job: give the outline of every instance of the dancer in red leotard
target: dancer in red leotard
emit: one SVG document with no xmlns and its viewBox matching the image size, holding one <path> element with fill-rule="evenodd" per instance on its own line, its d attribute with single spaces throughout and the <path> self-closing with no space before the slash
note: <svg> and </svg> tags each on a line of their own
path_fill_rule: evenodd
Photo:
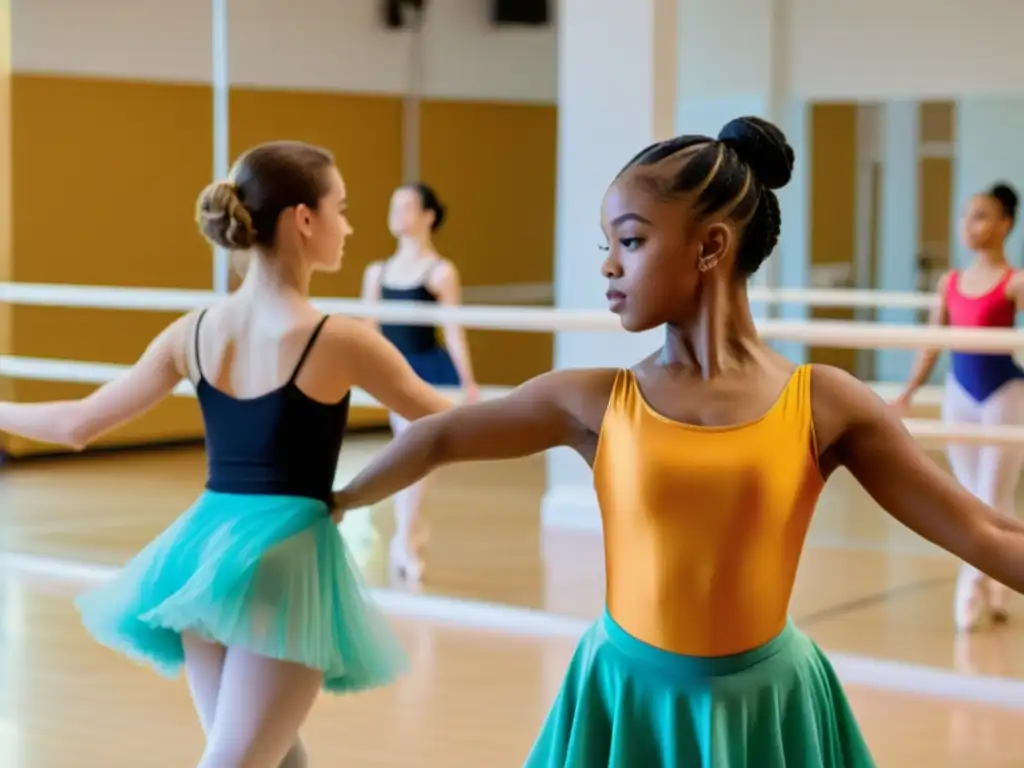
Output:
<svg viewBox="0 0 1024 768">
<path fill-rule="evenodd" d="M 997 184 L 988 191 L 974 196 L 967 205 L 962 225 L 963 242 L 975 257 L 969 268 L 949 272 L 939 284 L 940 304 L 931 318 L 934 324 L 958 327 L 1012 328 L 1017 310 L 1024 299 L 1024 274 L 1013 269 L 1007 261 L 1003 245 L 1015 222 L 1018 203 L 1017 193 L 1006 184 Z M 1024 372 L 1010 353 L 992 354 L 954 351 L 951 356 L 951 363 L 945 386 L 943 420 L 959 424 L 1024 424 Z M 1014 512 L 1017 482 L 1024 459 L 1022 448 L 1014 445 L 974 445 L 951 443 L 946 451 L 952 468 L 962 485 L 988 504 L 1010 515 Z M 1006 588 L 968 564 L 961 565 L 954 603 L 954 618 L 959 630 L 974 630 L 986 617 L 998 623 L 1007 621 Z M 906 409 L 917 389 L 927 381 L 938 358 L 938 350 L 925 350 L 918 358 L 910 380 L 899 402 Z"/>
</svg>

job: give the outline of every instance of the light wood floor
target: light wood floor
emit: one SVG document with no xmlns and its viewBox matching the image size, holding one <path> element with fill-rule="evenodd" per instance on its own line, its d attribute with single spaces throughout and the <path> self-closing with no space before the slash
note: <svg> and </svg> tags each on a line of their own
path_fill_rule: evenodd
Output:
<svg viewBox="0 0 1024 768">
<path fill-rule="evenodd" d="M 829 482 L 813 524 L 791 607 L 795 620 L 827 649 L 945 668 L 1024 679 L 1024 603 L 1015 596 L 1010 604 L 1022 617 L 1008 627 L 970 639 L 971 653 L 965 655 L 952 626 L 950 609 L 957 562 L 892 521 L 849 478 L 840 474 Z M 599 537 L 587 532 L 540 533 L 539 506 L 544 489 L 544 467 L 541 458 L 502 463 L 455 466 L 439 471 L 425 505 L 433 527 L 425 592 L 550 611 L 557 614 L 589 619 L 599 614 L 603 603 L 603 567 Z M 121 564 L 179 515 L 197 495 L 205 476 L 203 451 L 190 448 L 139 454 L 115 454 L 17 464 L 2 470 L 3 515 L 0 519 L 0 550 L 99 563 Z M 391 534 L 390 504 L 383 504 L 372 515 L 378 533 L 371 552 L 361 552 L 370 584 L 387 585 L 386 544 Z M 379 450 L 387 438 L 372 436 L 350 440 L 342 472 L 351 472 Z"/>
<path fill-rule="evenodd" d="M 188 765 L 201 744 L 183 685 L 168 683 L 94 645 L 79 628 L 67 593 L 0 571 L 0 768 Z M 573 641 L 566 638 L 515 638 L 401 620 L 398 625 L 414 662 L 411 676 L 392 689 L 350 699 L 323 699 L 309 725 L 309 742 L 320 764 L 371 766 L 512 766 L 520 764 L 561 678 Z M 956 637 L 949 616 L 956 562 L 889 521 L 847 477 L 831 480 L 814 523 L 793 603 L 793 616 L 826 650 L 956 672 L 977 680 L 1024 680 L 1024 603 L 1013 602 L 1021 617 L 1007 627 L 969 637 Z M 544 489 L 544 462 L 536 460 L 448 468 L 437 476 L 426 507 L 433 521 L 429 579 L 424 592 L 543 610 L 581 619 L 594 618 L 602 607 L 603 578 L 599 538 L 590 533 L 540 533 L 538 509 Z M 183 449 L 142 454 L 120 454 L 18 464 L 0 469 L 0 551 L 95 563 L 121 564 L 192 503 L 206 473 L 201 450 Z M 880 684 L 850 686 L 851 699 L 882 767 L 1024 765 L 1024 734 L 1014 727 L 1022 713 L 948 694 L 951 700 L 888 692 Z M 388 504 L 372 513 L 378 537 L 362 554 L 371 583 L 386 585 L 385 546 L 391 532 Z M 382 445 L 386 438 L 364 437 L 350 440 L 342 473 L 352 472 Z"/>
<path fill-rule="evenodd" d="M 361 768 L 513 768 L 522 762 L 556 692 L 573 647 L 570 642 L 553 639 L 523 639 L 450 628 L 422 622 L 397 621 L 396 626 L 412 658 L 411 672 L 395 686 L 352 698 L 321 697 L 304 732 L 314 766 L 357 766 Z M 171 768 L 193 765 L 203 745 L 183 681 L 169 682 L 91 642 L 78 623 L 67 592 L 9 577 L 0 596 L 4 620 L 0 643 L 0 765 L 9 768 Z M 1019 713 L 975 704 L 895 694 L 862 687 L 847 688 L 866 737 L 881 768 L 1007 768 L 1024 764 L 1024 740 L 1019 733 Z"/>
</svg>

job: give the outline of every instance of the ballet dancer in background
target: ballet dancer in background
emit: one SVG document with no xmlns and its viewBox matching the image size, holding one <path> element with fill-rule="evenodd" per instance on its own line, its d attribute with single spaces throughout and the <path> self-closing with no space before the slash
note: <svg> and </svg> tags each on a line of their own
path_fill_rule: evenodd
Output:
<svg viewBox="0 0 1024 768">
<path fill-rule="evenodd" d="M 1013 328 L 1017 310 L 1024 306 L 1024 273 L 1016 271 L 1009 265 L 1003 246 L 1015 223 L 1019 196 L 1009 185 L 1000 183 L 968 200 L 962 221 L 962 240 L 973 256 L 971 265 L 962 271 L 952 270 L 941 279 L 937 289 L 939 303 L 932 313 L 931 322 L 942 327 Z M 953 351 L 945 383 L 942 416 L 945 422 L 961 424 L 1024 424 L 1024 373 L 1010 353 L 992 354 Z M 1018 445 L 973 445 L 950 443 L 946 451 L 952 470 L 961 484 L 978 498 L 1006 514 L 1013 515 L 1018 478 L 1024 462 L 1024 450 Z M 1007 621 L 1007 589 L 970 563 L 962 563 L 957 581 L 953 609 L 956 626 L 963 631 L 972 631 L 986 618 L 998 623 Z M 918 389 L 927 382 L 939 357 L 939 350 L 924 350 L 919 354 L 906 387 L 896 403 L 900 411 L 907 412 Z"/>
<path fill-rule="evenodd" d="M 726 124 L 717 139 L 688 135 L 650 146 L 627 164 L 605 195 L 601 218 L 609 248 L 602 264 L 611 309 L 631 333 L 665 326 L 664 347 L 629 370 L 606 368 L 554 371 L 527 382 L 506 397 L 459 408 L 415 422 L 335 497 L 338 512 L 385 498 L 446 463 L 519 457 L 569 445 L 591 464 L 603 521 L 606 575 L 606 613 L 582 638 L 561 692 L 527 762 L 527 768 L 574 766 L 787 766 L 791 768 L 863 768 L 874 765 L 834 671 L 816 645 L 788 621 L 788 605 L 808 525 L 826 478 L 843 465 L 889 513 L 914 531 L 1017 589 L 1024 588 L 1024 526 L 977 499 L 928 458 L 893 410 L 862 383 L 839 368 L 791 364 L 760 340 L 751 314 L 746 282 L 774 249 L 780 233 L 780 208 L 774 192 L 790 180 L 794 153 L 777 127 L 754 117 Z"/>
<path fill-rule="evenodd" d="M 179 318 L 157 337 L 130 371 L 82 400 L 33 404 L 0 403 L 0 430 L 37 440 L 81 448 L 110 429 L 151 409 L 184 377 L 194 382 L 205 425 L 209 469 L 206 489 L 191 508 L 128 563 L 111 583 L 82 595 L 77 601 L 85 626 L 98 641 L 169 676 L 184 667 L 207 742 L 199 768 L 297 768 L 307 763 L 298 732 L 320 689 L 333 693 L 353 692 L 390 683 L 407 663 L 396 638 L 366 595 L 330 515 L 332 484 L 346 425 L 351 388 L 360 387 L 408 420 L 446 409 L 448 402 L 419 379 L 396 349 L 362 321 L 320 314 L 307 299 L 312 273 L 339 269 L 344 241 L 352 232 L 346 216 L 346 188 L 329 152 L 300 143 L 271 143 L 251 149 L 237 161 L 228 180 L 208 186 L 197 202 L 198 227 L 211 242 L 234 251 L 255 251 L 239 290 L 208 308 Z"/>
<path fill-rule="evenodd" d="M 423 183 L 399 187 L 392 195 L 389 213 L 389 229 L 398 241 L 397 251 L 387 261 L 370 263 L 364 274 L 362 296 L 364 301 L 373 302 L 378 300 L 423 302 L 454 306 L 461 304 L 460 275 L 455 265 L 436 251 L 432 238 L 445 222 L 445 208 L 434 191 Z M 462 387 L 467 401 L 477 400 L 478 393 L 464 330 L 456 323 L 447 323 L 443 325 L 444 345 L 439 342 L 436 327 L 404 324 L 382 324 L 380 330 L 403 354 L 420 377 L 434 386 Z M 422 579 L 425 567 L 423 552 L 429 538 L 429 529 L 421 515 L 425 482 L 419 482 L 398 493 L 395 499 L 396 530 L 389 549 L 391 569 L 400 577 L 416 583 Z M 401 415 L 391 413 L 392 432 L 398 436 L 408 423 Z"/>
</svg>

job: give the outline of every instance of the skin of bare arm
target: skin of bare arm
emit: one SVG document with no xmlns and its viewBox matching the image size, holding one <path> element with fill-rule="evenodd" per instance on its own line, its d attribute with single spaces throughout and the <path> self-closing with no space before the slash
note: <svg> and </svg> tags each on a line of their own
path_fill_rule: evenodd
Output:
<svg viewBox="0 0 1024 768">
<path fill-rule="evenodd" d="M 120 425 L 145 413 L 166 397 L 187 374 L 185 354 L 189 329 L 194 321 L 187 314 L 173 323 L 154 339 L 131 369 L 121 377 L 104 385 L 82 399 L 41 403 L 0 403 L 0 430 L 36 441 L 67 446 L 80 451 L 99 437 Z"/>
<path fill-rule="evenodd" d="M 374 262 L 365 269 L 363 276 L 361 295 L 362 301 L 366 303 L 379 303 L 381 294 L 380 283 L 383 266 L 382 262 Z M 369 326 L 379 330 L 379 322 L 371 318 L 367 318 L 363 321 Z"/>
<path fill-rule="evenodd" d="M 815 366 L 812 381 L 815 417 L 822 473 L 826 477 L 838 466 L 844 466 L 880 506 L 906 527 L 1018 592 L 1024 592 L 1024 524 L 998 512 L 970 493 L 931 459 L 909 433 L 896 414 L 865 385 L 844 371 L 826 366 Z"/>
<path fill-rule="evenodd" d="M 1011 278 L 1007 286 L 1006 294 L 1008 299 L 1013 302 L 1018 311 L 1024 310 L 1024 270 L 1017 270 Z"/>
<path fill-rule="evenodd" d="M 601 421 L 614 379 L 614 371 L 599 369 L 554 371 L 530 380 L 505 397 L 455 408 L 445 413 L 422 419 L 412 424 L 342 490 L 335 495 L 335 507 L 339 515 L 346 509 L 371 505 L 413 484 L 438 467 L 448 463 L 518 458 L 561 446 L 573 447 L 588 463 L 592 461 Z"/>
<path fill-rule="evenodd" d="M 450 401 L 417 376 L 400 352 L 385 338 L 371 326 L 363 322 L 340 316 L 333 316 L 325 327 L 325 335 L 336 359 L 345 361 L 345 368 L 350 379 L 349 385 L 363 389 L 386 408 L 411 421 L 447 410 L 451 405 Z"/>
<path fill-rule="evenodd" d="M 443 328 L 446 347 L 449 351 L 463 387 L 470 389 L 470 398 L 476 398 L 476 385 L 472 365 L 470 352 L 464 329 L 458 323 L 444 323 Z M 461 305 L 461 285 L 458 272 L 450 262 L 445 260 L 429 273 L 430 282 L 428 287 L 437 298 L 440 305 L 452 307 Z"/>
<path fill-rule="evenodd" d="M 913 365 L 911 375 L 903 391 L 895 404 L 903 409 L 909 408 L 913 397 L 917 391 L 929 378 L 941 353 L 940 349 L 922 349 L 917 356 Z M 929 325 L 941 327 L 948 325 L 948 311 L 946 303 L 947 286 L 951 276 L 947 273 L 940 281 L 937 288 L 939 303 L 930 310 Z"/>
</svg>

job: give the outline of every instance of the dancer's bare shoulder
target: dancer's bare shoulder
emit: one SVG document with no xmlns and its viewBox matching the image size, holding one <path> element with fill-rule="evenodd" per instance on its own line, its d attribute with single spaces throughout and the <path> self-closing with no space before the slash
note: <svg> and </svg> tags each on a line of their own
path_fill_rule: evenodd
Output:
<svg viewBox="0 0 1024 768">
<path fill-rule="evenodd" d="M 580 368 L 555 370 L 537 377 L 523 386 L 528 387 L 540 397 L 555 405 L 585 431 L 596 435 L 599 431 L 609 400 L 618 370 L 613 368 Z"/>
<path fill-rule="evenodd" d="M 521 457 L 558 447 L 571 447 L 588 461 L 592 460 L 597 438 L 616 374 L 615 369 L 568 369 L 549 372 L 531 379 L 504 396 L 458 407 L 425 423 L 422 429 L 430 431 L 432 440 L 445 461 L 491 460 Z"/>
<path fill-rule="evenodd" d="M 360 320 L 340 315 L 331 315 L 325 323 L 321 335 L 325 349 L 320 357 L 329 368 L 336 384 L 343 391 L 354 386 L 363 389 L 389 409 L 408 419 L 414 419 L 448 409 L 450 402 L 417 376 L 401 353 L 372 326 Z"/>
<path fill-rule="evenodd" d="M 827 366 L 814 366 L 812 374 L 812 403 L 822 473 L 825 477 L 838 466 L 844 466 L 880 507 L 909 529 L 997 578 L 1014 573 L 1012 564 L 1020 559 L 1016 552 L 1023 529 L 1017 521 L 999 514 L 968 491 L 930 457 L 913 437 L 895 411 L 866 385 L 844 371 Z"/>
<path fill-rule="evenodd" d="M 907 431 L 898 413 L 867 385 L 846 371 L 829 365 L 812 365 L 811 392 L 813 416 L 820 465 L 825 478 L 839 465 L 856 465 L 863 459 L 903 449 L 917 449 L 916 444 Z"/>
</svg>

